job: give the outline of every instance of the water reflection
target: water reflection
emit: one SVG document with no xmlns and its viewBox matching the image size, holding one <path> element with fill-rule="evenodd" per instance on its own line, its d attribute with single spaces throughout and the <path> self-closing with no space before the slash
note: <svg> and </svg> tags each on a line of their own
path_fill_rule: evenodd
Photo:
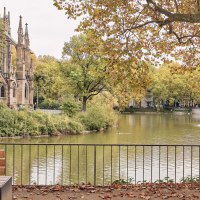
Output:
<svg viewBox="0 0 200 200">
<path fill-rule="evenodd" d="M 49 146 L 45 145 L 39 146 L 38 143 L 42 143 L 71 144 L 75 143 L 86 144 L 175 144 L 199 144 L 200 138 L 200 126 L 200 117 L 185 115 L 181 116 L 169 114 L 158 115 L 152 114 L 138 114 L 134 115 L 121 115 L 119 118 L 118 126 L 104 133 L 95 133 L 77 136 L 63 136 L 53 137 L 14 139 L 1 139 L 1 142 L 26 143 L 36 143 L 32 146 L 26 145 L 21 146 L 15 145 L 7 145 L 6 152 L 7 175 L 12 175 L 15 184 L 54 184 L 58 183 L 69 184 L 85 182 L 89 182 L 94 183 L 94 176 L 97 184 L 108 184 L 115 180 L 122 178 L 125 180 L 134 180 L 134 182 L 143 181 L 155 181 L 159 179 L 163 179 L 167 176 L 178 181 L 184 176 L 190 175 L 194 176 L 199 174 L 199 147 L 168 147 L 138 147 L 130 146 L 132 147 L 123 146 L 119 147 L 115 146 L 96 146 L 96 159 L 94 146 L 67 146 L 63 145 Z M 96 160 L 96 168 L 93 166 Z"/>
</svg>

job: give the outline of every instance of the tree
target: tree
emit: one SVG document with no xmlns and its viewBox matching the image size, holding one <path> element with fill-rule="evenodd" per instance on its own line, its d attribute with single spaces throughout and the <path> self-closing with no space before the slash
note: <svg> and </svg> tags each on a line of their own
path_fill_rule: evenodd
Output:
<svg viewBox="0 0 200 200">
<path fill-rule="evenodd" d="M 152 85 L 155 102 L 158 103 L 162 100 L 172 100 L 173 103 L 175 99 L 185 103 L 187 106 L 190 101 L 200 102 L 200 93 L 198 88 L 200 87 L 200 81 L 199 77 L 200 73 L 199 70 L 195 69 L 191 71 L 184 71 L 180 70 L 181 66 L 177 63 L 173 63 L 171 64 L 162 66 L 154 72 L 153 83 Z"/>
<path fill-rule="evenodd" d="M 39 91 L 39 96 L 43 99 L 44 99 L 46 103 L 57 102 L 58 104 L 62 104 L 62 102 L 70 92 L 70 89 L 68 85 L 66 80 L 63 78 L 61 70 L 61 65 L 60 61 L 53 57 L 49 56 L 40 56 L 37 61 L 37 66 L 34 72 L 35 90 L 36 92 Z"/>
<path fill-rule="evenodd" d="M 68 17 L 75 19 L 81 16 L 81 21 L 77 30 L 80 31 L 87 32 L 88 30 L 93 31 L 94 35 L 101 38 L 105 41 L 106 47 L 104 51 L 106 55 L 111 55 L 115 52 L 122 57 L 135 57 L 138 59 L 150 60 L 156 62 L 158 57 L 164 60 L 170 58 L 165 55 L 171 55 L 176 59 L 180 59 L 183 64 L 197 66 L 199 65 L 200 48 L 198 48 L 200 43 L 200 33 L 199 29 L 200 17 L 200 0 L 116 0 L 109 1 L 107 0 L 86 0 L 54 0 L 54 5 L 60 9 L 64 9 Z"/>
<path fill-rule="evenodd" d="M 105 72 L 106 66 L 106 62 L 97 55 L 95 55 L 95 51 L 92 51 L 93 48 L 89 38 L 84 35 L 79 35 L 77 36 L 73 36 L 70 41 L 65 43 L 63 50 L 63 55 L 67 60 L 63 67 L 63 71 L 65 75 L 68 79 L 74 89 L 74 97 L 82 99 L 82 105 L 83 111 L 86 111 L 88 98 L 89 99 L 103 91 L 106 87 Z"/>
</svg>

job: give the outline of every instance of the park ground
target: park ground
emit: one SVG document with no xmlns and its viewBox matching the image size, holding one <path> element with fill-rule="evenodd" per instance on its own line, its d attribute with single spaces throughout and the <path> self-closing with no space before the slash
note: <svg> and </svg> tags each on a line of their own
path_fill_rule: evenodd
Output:
<svg viewBox="0 0 200 200">
<path fill-rule="evenodd" d="M 161 185 L 153 183 L 155 184 L 135 185 L 113 185 L 110 187 L 95 187 L 88 185 L 89 186 L 84 185 L 78 186 L 62 186 L 58 185 L 52 186 L 13 186 L 13 200 L 25 200 L 23 199 L 30 200 L 70 200 L 68 199 L 74 200 L 78 199 L 89 200 L 100 200 L 105 199 L 110 200 L 110 199 L 114 200 L 129 199 L 139 199 L 150 200 L 154 199 L 159 200 L 163 199 L 178 200 L 182 199 L 183 200 L 193 200 L 200 199 L 200 185 L 195 183 L 190 184 L 163 184 Z"/>
</svg>

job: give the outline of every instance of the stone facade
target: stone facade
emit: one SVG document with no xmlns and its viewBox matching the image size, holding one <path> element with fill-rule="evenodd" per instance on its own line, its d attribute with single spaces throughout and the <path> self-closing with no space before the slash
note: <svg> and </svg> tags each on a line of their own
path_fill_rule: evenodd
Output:
<svg viewBox="0 0 200 200">
<path fill-rule="evenodd" d="M 5 103 L 12 108 L 16 108 L 22 105 L 33 106 L 33 64 L 31 56 L 32 53 L 30 49 L 30 45 L 28 29 L 28 24 L 25 25 L 25 33 L 23 33 L 22 20 L 21 15 L 19 20 L 18 35 L 18 40 L 17 42 L 13 39 L 11 35 L 10 18 L 10 12 L 6 13 L 6 9 L 4 7 L 4 14 L 2 19 L 4 24 L 5 36 L 3 40 L 3 46 L 0 50 L 0 82 L 0 101 Z"/>
<path fill-rule="evenodd" d="M 129 102 L 129 107 L 138 108 L 154 108 L 153 96 L 152 91 L 151 89 L 147 89 L 144 98 L 142 98 L 139 104 L 134 100 L 136 99 L 131 99 Z"/>
</svg>

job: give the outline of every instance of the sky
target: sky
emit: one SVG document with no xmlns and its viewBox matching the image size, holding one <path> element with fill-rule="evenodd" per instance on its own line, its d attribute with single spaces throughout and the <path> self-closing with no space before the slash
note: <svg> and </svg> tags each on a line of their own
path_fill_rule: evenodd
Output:
<svg viewBox="0 0 200 200">
<path fill-rule="evenodd" d="M 12 36 L 17 42 L 17 31 L 19 23 L 19 18 L 20 14 L 22 17 L 24 28 L 26 23 L 28 23 L 29 34 L 30 40 L 30 48 L 37 56 L 42 55 L 49 55 L 53 56 L 57 58 L 61 58 L 62 50 L 64 43 L 68 41 L 73 35 L 78 34 L 73 30 L 77 27 L 78 23 L 77 21 L 67 19 L 63 11 L 59 11 L 56 7 L 53 6 L 53 0 L 0 0 L 0 15 L 3 16 L 4 7 L 6 7 L 7 12 L 10 11 L 11 21 L 11 30 Z"/>
</svg>

